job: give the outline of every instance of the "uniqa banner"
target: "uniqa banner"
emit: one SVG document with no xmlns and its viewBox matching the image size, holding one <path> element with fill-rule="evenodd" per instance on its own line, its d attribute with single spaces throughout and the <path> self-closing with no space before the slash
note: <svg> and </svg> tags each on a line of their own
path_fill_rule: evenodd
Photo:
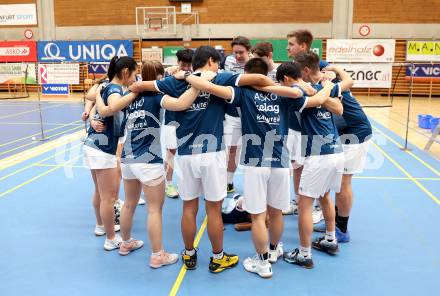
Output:
<svg viewBox="0 0 440 296">
<path fill-rule="evenodd" d="M 109 62 L 115 55 L 120 56 L 133 56 L 133 46 L 132 41 L 126 40 L 106 40 L 104 41 L 42 41 L 37 43 L 38 51 L 38 61 L 43 62 Z"/>
</svg>

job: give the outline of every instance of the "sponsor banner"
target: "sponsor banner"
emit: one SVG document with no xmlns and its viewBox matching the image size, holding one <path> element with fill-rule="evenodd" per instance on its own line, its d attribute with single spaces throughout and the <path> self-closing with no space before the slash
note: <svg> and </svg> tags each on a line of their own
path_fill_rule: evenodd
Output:
<svg viewBox="0 0 440 296">
<path fill-rule="evenodd" d="M 38 64 L 39 82 L 41 84 L 79 84 L 80 69 L 79 64 Z"/>
<path fill-rule="evenodd" d="M 392 64 L 339 64 L 337 65 L 343 67 L 345 71 L 349 73 L 354 82 L 353 88 L 391 88 L 392 78 Z"/>
<path fill-rule="evenodd" d="M 407 41 L 406 61 L 410 61 L 433 62 L 440 62 L 440 41 Z"/>
<path fill-rule="evenodd" d="M 0 62 L 37 62 L 37 57 L 36 42 L 34 41 L 0 41 Z"/>
<path fill-rule="evenodd" d="M 26 79 L 27 84 L 37 84 L 36 77 L 36 64 L 14 63 L 9 64 L 0 64 L 0 84 L 24 84 Z"/>
<path fill-rule="evenodd" d="M 414 81 L 428 82 L 432 81 L 436 82 L 440 82 L 440 64 L 415 64 L 413 69 L 413 73 Z M 407 66 L 406 71 L 406 76 L 405 78 L 409 80 L 411 79 L 411 68 L 413 67 Z"/>
<path fill-rule="evenodd" d="M 37 46 L 38 48 L 38 61 L 43 62 L 109 62 L 113 56 L 133 56 L 133 46 L 132 41 L 126 40 L 106 40 L 104 41 L 46 41 L 38 42 Z"/>
<path fill-rule="evenodd" d="M 329 62 L 347 62 L 351 63 L 362 62 L 372 63 L 373 62 L 377 63 L 394 62 L 395 50 L 395 40 L 389 39 L 327 39 L 326 60 Z"/>
<path fill-rule="evenodd" d="M 37 21 L 36 4 L 11 4 L 7 5 L 0 5 L 0 26 L 12 26 L 33 25 L 37 25 Z"/>
<path fill-rule="evenodd" d="M 163 62 L 163 55 L 162 48 L 154 47 L 150 48 L 142 48 L 142 61 L 149 61 L 156 60 L 162 62 Z"/>
<path fill-rule="evenodd" d="M 109 65 L 109 63 L 91 63 L 89 64 L 88 65 L 88 74 L 89 76 L 96 75 L 103 75 L 107 74 Z"/>
<path fill-rule="evenodd" d="M 67 84 L 46 84 L 42 85 L 42 95 L 52 95 L 59 96 L 57 95 L 64 96 L 69 95 L 69 85 Z"/>
<path fill-rule="evenodd" d="M 180 49 L 184 49 L 184 47 L 164 47 L 163 50 L 164 64 L 170 65 L 169 64 L 173 65 L 177 65 L 177 59 L 176 54 Z"/>
</svg>

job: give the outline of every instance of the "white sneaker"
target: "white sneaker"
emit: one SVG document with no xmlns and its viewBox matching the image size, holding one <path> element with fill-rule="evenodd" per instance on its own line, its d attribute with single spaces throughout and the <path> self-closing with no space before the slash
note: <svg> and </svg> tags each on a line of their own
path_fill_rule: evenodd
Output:
<svg viewBox="0 0 440 296">
<path fill-rule="evenodd" d="M 95 228 L 94 232 L 96 236 L 102 236 L 106 234 L 106 233 L 105 229 L 103 225 L 96 225 Z M 114 225 L 114 231 L 116 232 L 120 231 L 120 225 Z"/>
<path fill-rule="evenodd" d="M 319 206 L 315 206 L 312 213 L 313 221 L 314 224 L 316 224 L 324 220 L 324 216 L 323 215 L 322 210 Z"/>
<path fill-rule="evenodd" d="M 282 256 L 283 254 L 283 246 L 282 242 L 279 242 L 277 247 L 276 250 L 269 250 L 269 257 L 268 259 L 270 263 L 276 263 L 278 258 Z"/>
<path fill-rule="evenodd" d="M 145 205 L 146 203 L 145 199 L 144 199 L 141 197 L 138 202 L 138 205 Z"/>
<path fill-rule="evenodd" d="M 271 263 L 267 261 L 261 260 L 259 259 L 258 255 L 257 255 L 252 258 L 247 258 L 243 261 L 243 265 L 246 271 L 255 273 L 259 275 L 260 277 L 264 278 L 268 278 L 272 277 L 273 272 L 272 271 Z"/>
<path fill-rule="evenodd" d="M 285 215 L 291 215 L 297 213 L 297 210 L 298 206 L 296 200 L 294 200 L 289 203 L 289 207 L 285 210 L 282 211 L 282 214 Z"/>
<path fill-rule="evenodd" d="M 104 245 L 104 249 L 108 251 L 114 250 L 119 248 L 122 242 L 122 238 L 118 235 L 117 234 L 113 240 L 107 239 L 105 241 Z"/>
</svg>

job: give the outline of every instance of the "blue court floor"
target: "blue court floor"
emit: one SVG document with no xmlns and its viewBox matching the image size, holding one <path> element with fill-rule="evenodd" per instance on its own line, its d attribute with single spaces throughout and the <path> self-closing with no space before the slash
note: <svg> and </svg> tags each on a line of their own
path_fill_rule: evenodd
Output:
<svg viewBox="0 0 440 296">
<path fill-rule="evenodd" d="M 104 238 L 94 236 L 94 215 L 91 203 L 92 183 L 89 171 L 83 164 L 81 141 L 74 142 L 60 149 L 52 150 L 0 171 L 0 217 L 2 228 L 2 238 L 0 246 L 0 295 L 167 295 L 171 292 L 183 295 L 397 295 L 440 295 L 438 281 L 440 269 L 439 235 L 440 217 L 440 162 L 414 147 L 411 154 L 402 151 L 390 139 L 403 143 L 401 139 L 374 121 L 374 142 L 371 146 L 365 172 L 354 179 L 355 202 L 349 225 L 352 241 L 342 245 L 340 254 L 333 257 L 313 251 L 315 269 L 308 270 L 280 261 L 273 266 L 273 279 L 265 280 L 246 272 L 241 264 L 243 259 L 254 254 L 250 232 L 237 232 L 228 224 L 224 232 L 225 251 L 239 254 L 241 262 L 237 267 L 219 274 L 208 273 L 210 245 L 203 223 L 206 214 L 201 206 L 198 218 L 200 240 L 198 269 L 181 274 L 181 263 L 155 270 L 148 267 L 150 249 L 145 229 L 146 213 L 145 206 L 139 206 L 135 216 L 133 236 L 146 242 L 145 247 L 123 258 L 116 252 L 104 252 L 103 247 Z M 28 105 L 18 105 L 14 107 L 1 106 L 0 116 L 1 144 L 6 143 L 38 133 L 38 126 L 23 124 L 38 122 L 37 118 Z M 81 105 L 61 105 L 46 103 L 43 112 L 49 133 L 72 132 L 84 128 L 78 120 L 82 109 Z M 164 242 L 166 250 L 179 253 L 183 247 L 180 232 L 181 201 L 167 199 L 164 208 Z M 285 216 L 285 229 L 282 241 L 286 250 L 299 245 L 296 216 Z M 235 181 L 238 191 L 242 191 L 242 175 L 239 169 Z M 4 157 L 29 148 L 31 144 L 0 156 Z M 67 123 L 72 124 L 50 132 L 49 130 Z M 16 146 L 1 146 L 1 153 Z M 24 145 L 30 142 L 27 138 L 15 145 Z M 12 112 L 24 112 L 12 118 Z"/>
<path fill-rule="evenodd" d="M 0 100 L 0 159 L 10 156 L 41 144 L 42 135 L 41 128 L 43 131 L 45 141 L 53 140 L 63 135 L 75 132 L 84 129 L 84 124 L 80 118 L 84 108 L 82 103 L 52 102 L 42 101 L 40 105 L 35 101 L 22 101 Z M 40 108 L 41 110 L 41 121 L 40 118 Z M 31 139 L 35 136 L 35 140 Z"/>
</svg>

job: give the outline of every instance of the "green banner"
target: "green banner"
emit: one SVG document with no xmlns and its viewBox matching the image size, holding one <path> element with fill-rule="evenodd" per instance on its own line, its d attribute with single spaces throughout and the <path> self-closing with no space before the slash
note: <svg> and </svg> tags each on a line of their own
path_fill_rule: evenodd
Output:
<svg viewBox="0 0 440 296">
<path fill-rule="evenodd" d="M 287 50 L 287 39 L 251 39 L 251 45 L 253 46 L 258 43 L 261 42 L 271 42 L 274 50 L 273 56 L 273 60 L 276 62 L 281 62 L 288 61 L 292 60 L 288 57 Z M 313 51 L 319 55 L 320 59 L 322 59 L 322 40 L 318 39 L 312 41 L 311 50 Z"/>
<path fill-rule="evenodd" d="M 185 48 L 180 46 L 175 46 L 173 47 L 163 47 L 163 56 L 164 64 L 171 64 L 176 65 L 177 63 L 177 59 L 176 54 L 178 50 Z"/>
</svg>

